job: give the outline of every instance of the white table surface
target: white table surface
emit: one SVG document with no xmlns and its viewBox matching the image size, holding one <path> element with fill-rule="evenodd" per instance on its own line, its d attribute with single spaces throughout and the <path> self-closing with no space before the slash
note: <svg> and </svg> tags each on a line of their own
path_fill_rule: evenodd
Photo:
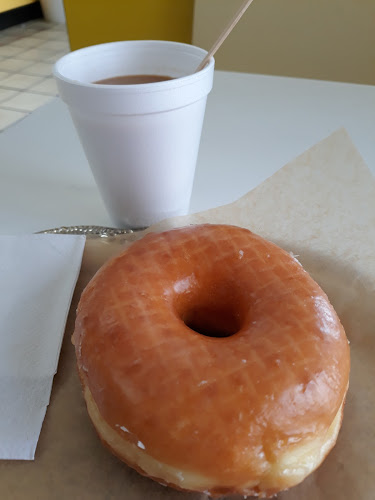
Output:
<svg viewBox="0 0 375 500">
<path fill-rule="evenodd" d="M 234 201 L 260 183 L 289 161 L 339 128 L 345 127 L 370 169 L 375 173 L 375 87 L 362 85 L 216 71 L 214 89 L 209 96 L 191 203 L 191 213 Z M 112 225 L 101 200 L 65 105 L 58 98 L 0 134 L 0 234 L 29 233 L 49 228 L 72 225 Z"/>
</svg>

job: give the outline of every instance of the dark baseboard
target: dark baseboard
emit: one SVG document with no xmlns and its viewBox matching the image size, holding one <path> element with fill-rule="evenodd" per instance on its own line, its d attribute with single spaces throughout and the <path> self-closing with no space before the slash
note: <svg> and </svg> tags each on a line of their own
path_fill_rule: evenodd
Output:
<svg viewBox="0 0 375 500">
<path fill-rule="evenodd" d="M 19 24 L 29 21 L 34 19 L 43 18 L 43 15 L 40 3 L 39 1 L 4 12 L 0 13 L 0 30 Z"/>
</svg>

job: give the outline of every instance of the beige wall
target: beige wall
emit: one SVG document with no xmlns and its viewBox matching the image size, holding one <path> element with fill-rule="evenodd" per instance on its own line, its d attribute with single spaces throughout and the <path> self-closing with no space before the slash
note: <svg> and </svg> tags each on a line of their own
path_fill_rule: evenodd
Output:
<svg viewBox="0 0 375 500">
<path fill-rule="evenodd" d="M 0 0 L 0 12 L 4 12 L 10 10 L 29 4 L 33 3 L 37 0 Z"/>
<path fill-rule="evenodd" d="M 215 58 L 217 69 L 290 76 L 371 84 L 375 84 L 375 0 L 254 0 L 242 19 L 220 49 Z M 196 0 L 193 35 L 193 43 L 208 50 L 220 32 L 244 0 Z"/>
</svg>

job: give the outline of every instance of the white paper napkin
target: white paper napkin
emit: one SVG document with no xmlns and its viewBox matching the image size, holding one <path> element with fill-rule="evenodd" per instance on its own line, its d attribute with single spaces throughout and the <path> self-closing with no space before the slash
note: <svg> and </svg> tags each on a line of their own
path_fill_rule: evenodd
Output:
<svg viewBox="0 0 375 500">
<path fill-rule="evenodd" d="M 56 372 L 65 325 L 73 293 L 80 269 L 85 240 L 83 236 L 40 234 L 42 235 L 0 236 L 0 459 L 34 459 L 35 450 L 50 397 L 53 377 Z"/>
</svg>

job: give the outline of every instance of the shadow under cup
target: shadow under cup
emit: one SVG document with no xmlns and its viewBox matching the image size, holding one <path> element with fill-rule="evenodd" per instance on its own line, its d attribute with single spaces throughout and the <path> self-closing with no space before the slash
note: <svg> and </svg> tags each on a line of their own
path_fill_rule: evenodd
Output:
<svg viewBox="0 0 375 500">
<path fill-rule="evenodd" d="M 78 50 L 63 57 L 55 64 L 54 73 L 61 98 L 67 105 L 105 205 L 116 227 L 133 228 L 146 227 L 165 218 L 187 214 L 189 206 L 207 98 L 213 83 L 214 59 L 210 60 L 207 66 L 197 73 L 193 73 L 208 52 L 202 49 L 188 44 L 163 41 L 124 41 L 93 46 Z M 98 80 L 125 75 L 147 75 L 166 75 L 174 79 L 154 83 L 122 85 L 95 84 Z"/>
</svg>

